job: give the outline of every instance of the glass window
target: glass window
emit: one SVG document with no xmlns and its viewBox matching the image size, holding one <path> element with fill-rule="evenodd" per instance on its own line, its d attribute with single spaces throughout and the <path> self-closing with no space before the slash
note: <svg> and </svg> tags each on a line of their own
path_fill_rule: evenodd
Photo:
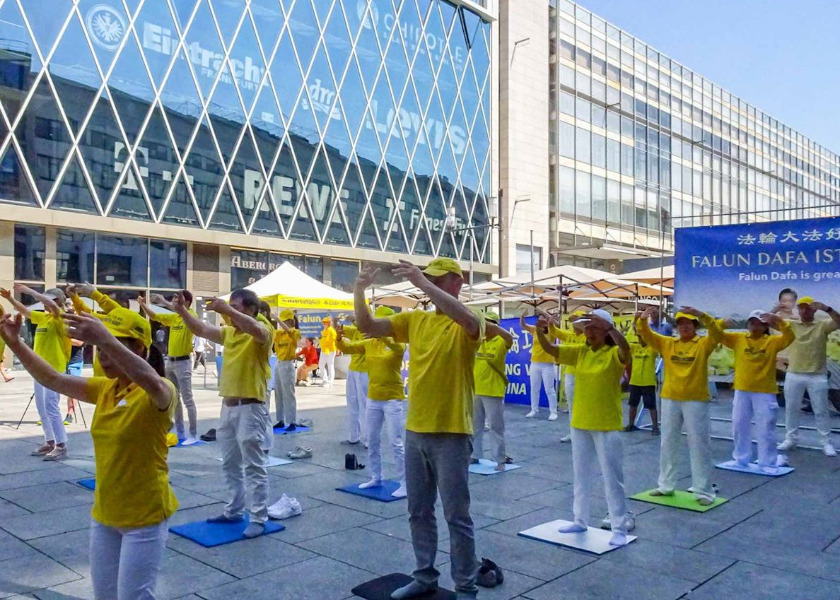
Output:
<svg viewBox="0 0 840 600">
<path fill-rule="evenodd" d="M 112 236 L 98 235 L 96 246 L 97 261 L 96 272 L 96 284 L 104 286 L 123 285 L 135 287 L 147 287 L 148 255 L 148 240 L 144 238 L 137 238 L 126 236 Z"/>
<path fill-rule="evenodd" d="M 86 233 L 77 231 L 59 230 L 57 234 L 57 282 L 64 283 L 94 282 L 94 275 L 95 239 L 93 233 Z"/>
<path fill-rule="evenodd" d="M 618 113 L 611 110 L 607 110 L 607 129 L 612 132 L 616 133 L 620 133 L 620 116 Z"/>
<path fill-rule="evenodd" d="M 602 135 L 592 133 L 591 145 L 592 157 L 592 164 L 597 167 L 606 168 L 606 138 Z"/>
<path fill-rule="evenodd" d="M 631 226 L 633 225 L 635 217 L 633 202 L 633 187 L 627 184 L 621 184 L 621 221 L 622 225 Z"/>
<path fill-rule="evenodd" d="M 618 224 L 620 221 L 620 185 L 618 181 L 607 179 L 607 221 Z"/>
<path fill-rule="evenodd" d="M 590 174 L 579 171 L 576 174 L 576 213 L 578 217 L 587 218 L 591 218 L 591 193 Z"/>
<path fill-rule="evenodd" d="M 646 177 L 646 163 L 647 153 L 638 149 L 635 153 L 634 175 L 637 180 L 644 180 Z"/>
<path fill-rule="evenodd" d="M 578 48 L 576 54 L 576 62 L 578 66 L 583 67 L 587 69 L 591 69 L 591 57 L 590 53 Z"/>
<path fill-rule="evenodd" d="M 534 272 L 540 270 L 542 262 L 541 258 L 542 254 L 542 248 L 528 245 L 516 244 L 516 270 L 517 274 L 529 274 L 533 265 Z"/>
<path fill-rule="evenodd" d="M 560 211 L 563 213 L 573 215 L 575 204 L 574 188 L 575 180 L 575 170 L 567 167 L 560 167 L 559 175 L 560 205 Z"/>
<path fill-rule="evenodd" d="M 561 90 L 560 99 L 560 111 L 565 114 L 572 116 L 574 116 L 575 112 L 575 96 L 572 94 Z"/>
<path fill-rule="evenodd" d="M 620 150 L 621 144 L 617 140 L 607 139 L 607 149 L 606 168 L 611 171 L 618 172 L 620 171 Z"/>
<path fill-rule="evenodd" d="M 592 218 L 601 221 L 605 220 L 606 216 L 606 180 L 602 177 L 593 175 L 591 184 L 592 190 Z"/>
<path fill-rule="evenodd" d="M 602 128 L 606 128 L 606 119 L 605 108 L 596 104 L 592 104 L 592 125 Z"/>
<path fill-rule="evenodd" d="M 575 127 L 572 125 L 564 122 L 560 122 L 559 141 L 560 155 L 569 158 L 574 158 L 575 152 Z"/>
<path fill-rule="evenodd" d="M 582 120 L 587 123 L 591 121 L 591 103 L 579 97 L 576 100 L 576 114 L 577 118 Z"/>
<path fill-rule="evenodd" d="M 331 270 L 331 285 L 335 288 L 349 293 L 353 291 L 354 283 L 359 271 L 359 263 L 350 261 L 337 260 L 333 260 Z"/>
<path fill-rule="evenodd" d="M 565 58 L 574 61 L 575 59 L 575 46 L 571 43 L 565 40 L 561 40 L 560 47 L 560 54 L 561 58 Z"/>
<path fill-rule="evenodd" d="M 629 176 L 633 176 L 634 154 L 634 147 L 626 144 L 621 144 L 621 171 L 622 175 Z"/>
<path fill-rule="evenodd" d="M 618 66 L 611 63 L 607 65 L 607 77 L 609 81 L 619 82 L 621 74 Z"/>
<path fill-rule="evenodd" d="M 323 259 L 320 257 L 306 256 L 304 259 L 304 272 L 311 277 L 319 281 L 323 282 Z"/>
<path fill-rule="evenodd" d="M 248 286 L 269 273 L 267 252 L 244 250 L 231 250 L 231 266 L 230 270 L 232 290 Z"/>
<path fill-rule="evenodd" d="M 606 75 L 606 63 L 603 59 L 593 55 L 592 60 L 592 71 L 597 74 L 604 76 Z"/>
<path fill-rule="evenodd" d="M 633 119 L 623 116 L 621 118 L 621 135 L 630 138 L 634 138 L 634 123 Z"/>
<path fill-rule="evenodd" d="M 588 163 L 590 162 L 590 132 L 581 128 L 576 128 L 575 147 L 575 159 L 581 161 Z"/>
<path fill-rule="evenodd" d="M 14 274 L 15 280 L 32 281 L 44 281 L 45 242 L 45 231 L 43 227 L 16 225 L 14 231 Z"/>
<path fill-rule="evenodd" d="M 186 285 L 186 267 L 187 247 L 185 243 L 162 240 L 150 240 L 150 287 L 159 288 L 184 289 Z"/>
</svg>

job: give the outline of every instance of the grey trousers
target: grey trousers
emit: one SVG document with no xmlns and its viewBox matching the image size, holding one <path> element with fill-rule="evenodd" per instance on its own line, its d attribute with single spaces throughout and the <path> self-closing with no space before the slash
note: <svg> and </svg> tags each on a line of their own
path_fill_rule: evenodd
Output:
<svg viewBox="0 0 840 600">
<path fill-rule="evenodd" d="M 483 458 L 483 443 L 485 420 L 489 423 L 490 429 L 488 435 L 492 443 L 492 458 L 498 464 L 504 463 L 506 455 L 504 437 L 505 426 L 504 421 L 504 398 L 498 397 L 476 395 L 474 399 L 473 428 L 473 458 L 479 459 Z"/>
<path fill-rule="evenodd" d="M 189 359 L 177 361 L 167 359 L 165 366 L 165 375 L 177 388 L 180 398 L 175 411 L 175 426 L 179 438 L 184 438 L 184 425 L 183 406 L 186 406 L 189 423 L 189 432 L 191 436 L 197 437 L 197 412 L 192 389 L 192 361 Z"/>
<path fill-rule="evenodd" d="M 289 425 L 297 422 L 296 409 L 295 380 L 295 372 L 294 361 L 280 361 L 278 360 L 274 368 L 274 385 L 276 418 L 278 422 L 282 421 Z"/>
<path fill-rule="evenodd" d="M 451 573 L 456 592 L 477 595 L 476 578 L 478 565 L 476 560 L 473 524 L 470 514 L 470 494 L 468 484 L 468 470 L 472 447 L 471 436 L 466 434 L 434 433 L 420 433 L 407 431 L 405 444 L 406 480 L 410 529 L 417 566 L 413 573 L 414 580 L 426 585 L 437 585 L 440 572 L 434 567 L 438 541 L 435 504 L 439 491 L 450 534 Z"/>
</svg>

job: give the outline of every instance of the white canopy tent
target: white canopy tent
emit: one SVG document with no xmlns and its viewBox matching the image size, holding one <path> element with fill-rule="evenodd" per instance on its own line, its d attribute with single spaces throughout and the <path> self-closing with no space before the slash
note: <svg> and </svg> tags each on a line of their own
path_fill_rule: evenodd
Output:
<svg viewBox="0 0 840 600">
<path fill-rule="evenodd" d="M 279 267 L 264 277 L 245 288 L 256 293 L 258 297 L 268 302 L 272 307 L 311 310 L 353 310 L 353 295 L 333 288 L 313 278 L 301 271 L 289 262 L 285 262 Z"/>
</svg>

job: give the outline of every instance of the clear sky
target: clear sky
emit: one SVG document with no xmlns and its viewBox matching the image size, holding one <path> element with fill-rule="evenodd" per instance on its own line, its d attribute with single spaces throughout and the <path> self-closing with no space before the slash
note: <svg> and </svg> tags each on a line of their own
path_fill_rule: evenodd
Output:
<svg viewBox="0 0 840 600">
<path fill-rule="evenodd" d="M 579 4 L 638 38 L 832 151 L 840 154 L 840 31 L 840 0 L 580 0 Z"/>
</svg>

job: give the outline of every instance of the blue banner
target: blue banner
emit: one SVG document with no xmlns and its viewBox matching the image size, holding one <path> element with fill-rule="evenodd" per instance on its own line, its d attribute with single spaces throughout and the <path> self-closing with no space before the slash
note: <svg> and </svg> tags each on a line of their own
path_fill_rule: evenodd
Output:
<svg viewBox="0 0 840 600">
<path fill-rule="evenodd" d="M 532 334 L 521 328 L 519 318 L 501 319 L 500 325 L 512 335 L 514 342 L 507 354 L 506 361 L 506 371 L 508 382 L 505 399 L 506 403 L 530 405 L 530 377 L 531 351 L 533 344 L 539 343 Z M 540 406 L 547 407 L 548 403 L 547 396 L 543 388 L 540 394 Z M 526 322 L 530 325 L 534 325 L 537 317 L 527 317 Z"/>
</svg>

